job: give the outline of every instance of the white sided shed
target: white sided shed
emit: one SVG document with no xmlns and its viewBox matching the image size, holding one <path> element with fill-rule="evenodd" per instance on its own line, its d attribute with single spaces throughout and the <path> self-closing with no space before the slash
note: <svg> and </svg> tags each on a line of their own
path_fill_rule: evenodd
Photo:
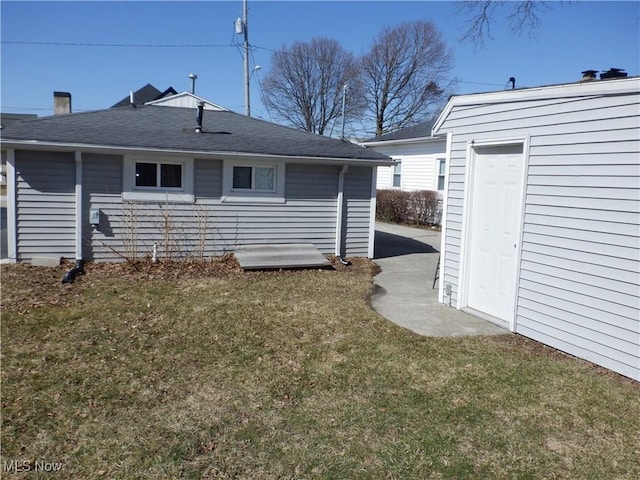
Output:
<svg viewBox="0 0 640 480">
<path fill-rule="evenodd" d="M 640 76 L 452 97 L 434 126 L 433 134 L 447 134 L 447 164 L 442 243 L 442 270 L 439 300 L 509 327 L 513 331 L 640 381 Z"/>
</svg>

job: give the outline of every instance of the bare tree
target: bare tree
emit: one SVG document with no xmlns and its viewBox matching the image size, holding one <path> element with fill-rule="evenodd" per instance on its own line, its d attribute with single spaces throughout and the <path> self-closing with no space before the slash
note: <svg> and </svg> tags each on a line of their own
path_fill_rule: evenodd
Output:
<svg viewBox="0 0 640 480">
<path fill-rule="evenodd" d="M 443 99 L 450 84 L 446 79 L 453 65 L 452 55 L 434 24 L 427 21 L 403 22 L 392 28 L 385 28 L 374 41 L 369 52 L 362 58 L 363 78 L 370 117 L 374 124 L 376 135 L 399 129 L 422 119 L 435 111 Z"/>
<path fill-rule="evenodd" d="M 492 38 L 491 31 L 492 25 L 496 20 L 498 9 L 507 6 L 510 13 L 505 16 L 513 33 L 521 34 L 525 31 L 532 35 L 540 26 L 540 15 L 551 7 L 547 1 L 541 0 L 528 0 L 512 2 L 507 2 L 499 0 L 469 0 L 460 2 L 458 12 L 469 16 L 469 25 L 462 37 L 461 41 L 474 43 L 477 49 L 483 47 L 485 39 Z"/>
<path fill-rule="evenodd" d="M 272 55 L 272 66 L 263 83 L 264 96 L 263 101 L 270 113 L 300 129 L 322 135 L 330 123 L 342 116 L 343 87 L 348 84 L 349 88 L 344 116 L 348 118 L 361 112 L 363 108 L 363 99 L 359 80 L 360 68 L 357 59 L 350 53 L 343 49 L 337 41 L 326 38 L 315 38 L 310 43 L 296 42 L 290 48 L 284 47 Z"/>
</svg>

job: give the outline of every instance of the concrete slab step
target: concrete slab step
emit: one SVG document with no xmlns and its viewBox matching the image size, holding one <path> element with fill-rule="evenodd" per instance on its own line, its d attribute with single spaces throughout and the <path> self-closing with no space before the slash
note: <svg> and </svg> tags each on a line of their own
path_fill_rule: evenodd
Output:
<svg viewBox="0 0 640 480">
<path fill-rule="evenodd" d="M 301 243 L 285 244 L 244 245 L 236 248 L 233 252 L 241 267 L 246 270 L 269 269 L 278 269 L 320 267 L 330 266 L 330 263 L 320 251 L 312 244 Z"/>
</svg>

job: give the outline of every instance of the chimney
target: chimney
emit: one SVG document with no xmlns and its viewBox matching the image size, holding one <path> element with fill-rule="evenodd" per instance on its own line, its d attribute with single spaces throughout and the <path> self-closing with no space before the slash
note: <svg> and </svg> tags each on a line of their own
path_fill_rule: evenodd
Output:
<svg viewBox="0 0 640 480">
<path fill-rule="evenodd" d="M 53 91 L 54 101 L 54 115 L 59 115 L 68 114 L 72 113 L 71 94 L 68 92 L 63 92 Z"/>
<path fill-rule="evenodd" d="M 203 101 L 199 101 L 197 105 L 197 115 L 196 119 L 197 123 L 195 129 L 196 133 L 202 133 L 203 129 L 203 119 L 204 103 Z"/>
<path fill-rule="evenodd" d="M 596 80 L 596 77 L 597 71 L 593 70 L 586 70 L 582 72 L 582 77 L 581 82 Z"/>
<path fill-rule="evenodd" d="M 608 79 L 619 78 L 623 78 L 627 77 L 627 73 L 622 69 L 615 68 L 611 68 L 606 72 L 602 72 L 599 77 L 603 80 Z"/>
</svg>

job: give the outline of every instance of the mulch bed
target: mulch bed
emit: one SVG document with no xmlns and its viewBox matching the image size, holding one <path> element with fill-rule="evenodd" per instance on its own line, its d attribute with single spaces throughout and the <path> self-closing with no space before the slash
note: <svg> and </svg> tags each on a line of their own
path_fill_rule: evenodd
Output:
<svg viewBox="0 0 640 480">
<path fill-rule="evenodd" d="M 266 275 L 286 275 L 295 274 L 296 270 L 243 271 L 233 254 L 227 254 L 222 256 L 203 260 L 190 259 L 178 261 L 162 261 L 155 263 L 148 259 L 133 262 L 103 263 L 85 263 L 85 275 L 78 275 L 72 283 L 63 284 L 62 279 L 67 272 L 74 267 L 74 262 L 67 261 L 56 267 L 42 267 L 23 263 L 2 265 L 1 269 L 2 283 L 0 307 L 2 311 L 23 313 L 37 308 L 48 307 L 63 307 L 68 306 L 78 299 L 84 290 L 105 279 L 116 278 L 126 282 L 176 281 L 185 279 L 247 277 Z M 335 256 L 327 256 L 332 265 L 327 269 L 349 274 L 358 274 L 367 273 L 373 276 L 379 273 L 379 267 L 370 259 L 357 257 L 349 258 L 350 266 L 343 265 Z"/>
</svg>

